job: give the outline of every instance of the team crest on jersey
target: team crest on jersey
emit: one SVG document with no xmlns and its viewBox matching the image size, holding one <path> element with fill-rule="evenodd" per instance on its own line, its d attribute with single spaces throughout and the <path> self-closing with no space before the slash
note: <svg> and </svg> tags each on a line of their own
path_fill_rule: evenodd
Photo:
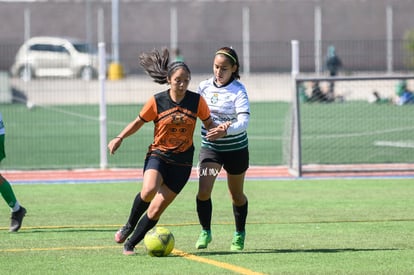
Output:
<svg viewBox="0 0 414 275">
<path fill-rule="evenodd" d="M 182 114 L 176 114 L 172 116 L 172 123 L 175 124 L 180 124 L 185 123 L 184 115 Z"/>
<path fill-rule="evenodd" d="M 218 101 L 218 95 L 216 92 L 211 98 L 211 102 L 212 104 L 216 104 Z"/>
</svg>

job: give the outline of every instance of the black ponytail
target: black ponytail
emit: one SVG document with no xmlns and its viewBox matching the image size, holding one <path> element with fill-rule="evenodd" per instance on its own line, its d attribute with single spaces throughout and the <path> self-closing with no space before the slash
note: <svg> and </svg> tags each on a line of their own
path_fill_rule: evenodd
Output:
<svg viewBox="0 0 414 275">
<path fill-rule="evenodd" d="M 166 84 L 170 78 L 173 73 L 179 68 L 183 68 L 191 75 L 190 69 L 184 62 L 178 61 L 169 64 L 169 52 L 167 48 L 163 48 L 160 53 L 158 50 L 154 49 L 150 52 L 146 53 L 143 53 L 139 56 L 140 64 L 149 76 L 157 83 L 162 84 Z"/>
</svg>

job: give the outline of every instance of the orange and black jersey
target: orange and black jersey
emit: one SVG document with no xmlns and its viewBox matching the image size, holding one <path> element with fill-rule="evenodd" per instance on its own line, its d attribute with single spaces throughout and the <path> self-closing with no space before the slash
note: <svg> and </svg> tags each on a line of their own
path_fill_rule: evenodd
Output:
<svg viewBox="0 0 414 275">
<path fill-rule="evenodd" d="M 188 165 L 192 165 L 194 151 L 193 140 L 194 131 L 198 117 L 204 121 L 210 118 L 210 111 L 204 99 L 198 94 L 187 90 L 184 99 L 179 103 L 174 102 L 171 98 L 168 90 L 156 94 L 148 100 L 142 109 L 139 115 L 144 122 L 154 121 L 154 138 L 153 142 L 149 147 L 148 154 L 157 155 L 168 161 Z"/>
</svg>

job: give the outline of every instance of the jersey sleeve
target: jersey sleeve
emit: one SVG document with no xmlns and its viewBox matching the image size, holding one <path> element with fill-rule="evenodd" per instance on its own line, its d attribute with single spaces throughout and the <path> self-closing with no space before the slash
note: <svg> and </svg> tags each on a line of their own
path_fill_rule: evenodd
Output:
<svg viewBox="0 0 414 275">
<path fill-rule="evenodd" d="M 248 96 L 247 92 L 244 87 L 239 93 L 236 99 L 235 104 L 236 113 L 239 114 L 243 113 L 250 114 L 250 105 Z"/>
<path fill-rule="evenodd" d="M 202 96 L 200 96 L 198 108 L 198 117 L 203 121 L 204 121 L 210 118 L 210 110 L 205 100 Z"/>
<path fill-rule="evenodd" d="M 156 119 L 157 115 L 157 106 L 156 101 L 154 96 L 152 96 L 146 103 L 141 110 L 139 114 L 140 118 L 146 122 L 152 121 Z"/>
</svg>

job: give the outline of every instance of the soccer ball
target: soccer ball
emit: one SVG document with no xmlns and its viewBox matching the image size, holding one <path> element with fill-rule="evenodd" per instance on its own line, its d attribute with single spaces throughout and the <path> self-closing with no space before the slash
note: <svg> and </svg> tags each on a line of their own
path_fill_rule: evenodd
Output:
<svg viewBox="0 0 414 275">
<path fill-rule="evenodd" d="M 173 249 L 175 244 L 175 240 L 173 235 L 170 230 L 164 227 L 155 227 L 146 233 L 144 240 L 144 245 L 147 251 L 150 256 L 161 257 L 169 255 Z"/>
</svg>

